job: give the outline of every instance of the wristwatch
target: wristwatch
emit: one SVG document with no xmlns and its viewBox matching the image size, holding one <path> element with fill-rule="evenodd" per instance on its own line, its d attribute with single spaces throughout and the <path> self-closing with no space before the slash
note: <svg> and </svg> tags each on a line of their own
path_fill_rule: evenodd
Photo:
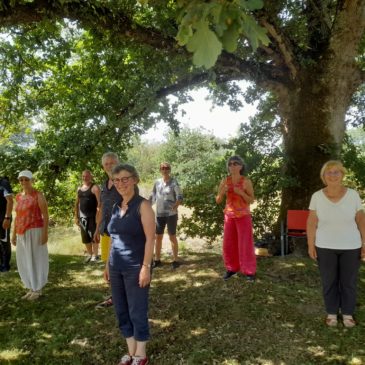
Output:
<svg viewBox="0 0 365 365">
<path fill-rule="evenodd" d="M 5 215 L 4 220 L 10 220 L 11 217 L 6 216 Z"/>
</svg>

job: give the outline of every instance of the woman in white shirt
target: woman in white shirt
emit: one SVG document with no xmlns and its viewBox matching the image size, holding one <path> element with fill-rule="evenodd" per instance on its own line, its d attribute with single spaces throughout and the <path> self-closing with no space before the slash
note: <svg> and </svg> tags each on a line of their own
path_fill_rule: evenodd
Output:
<svg viewBox="0 0 365 365">
<path fill-rule="evenodd" d="M 365 256 L 365 218 L 360 197 L 356 191 L 343 185 L 343 180 L 346 170 L 341 162 L 331 160 L 324 164 L 321 170 L 320 176 L 326 187 L 316 192 L 312 196 L 309 208 L 310 212 L 307 223 L 308 251 L 311 258 L 318 261 L 322 284 L 324 301 L 327 313 L 326 324 L 331 327 L 337 326 L 338 314 L 342 314 L 342 320 L 345 327 L 353 327 L 357 324 L 352 317 L 356 306 L 357 281 L 360 262 L 360 258 Z"/>
</svg>

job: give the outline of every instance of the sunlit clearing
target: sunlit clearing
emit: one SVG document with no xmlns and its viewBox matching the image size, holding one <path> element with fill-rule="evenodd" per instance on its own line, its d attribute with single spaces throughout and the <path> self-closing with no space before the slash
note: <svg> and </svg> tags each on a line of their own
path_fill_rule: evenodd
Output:
<svg viewBox="0 0 365 365">
<path fill-rule="evenodd" d="M 325 356 L 325 350 L 320 346 L 312 346 L 307 348 L 308 352 L 312 354 L 313 356 L 317 357 L 321 357 Z"/>
<path fill-rule="evenodd" d="M 198 327 L 200 328 L 198 328 L 191 330 L 191 334 L 194 336 L 198 336 L 206 333 L 207 331 L 207 329 L 205 329 Z"/>
<path fill-rule="evenodd" d="M 149 318 L 149 321 L 153 323 L 153 324 L 162 328 L 166 328 L 172 325 L 172 322 L 170 321 L 166 321 L 153 319 Z"/>
<path fill-rule="evenodd" d="M 294 328 L 295 327 L 294 324 L 290 323 L 284 323 L 283 322 L 282 327 L 289 328 Z"/>
<path fill-rule="evenodd" d="M 47 333 L 43 333 L 41 336 L 46 339 L 51 339 L 53 336 L 51 334 Z"/>
<path fill-rule="evenodd" d="M 0 351 L 0 360 L 7 360 L 9 361 L 16 360 L 20 357 L 25 356 L 30 354 L 30 352 L 28 351 L 26 352 L 19 349 L 14 349 L 10 350 Z"/>
<path fill-rule="evenodd" d="M 88 339 L 86 338 L 79 339 L 77 338 L 75 339 L 74 339 L 70 342 L 72 345 L 76 345 L 81 347 L 85 347 L 89 346 Z"/>
<path fill-rule="evenodd" d="M 57 357 L 70 357 L 70 358 L 74 355 L 72 351 L 67 350 L 59 351 L 54 350 L 52 353 L 52 356 Z"/>
<path fill-rule="evenodd" d="M 306 265 L 304 263 L 300 262 L 298 264 L 297 262 L 295 266 L 300 267 L 305 267 Z"/>
<path fill-rule="evenodd" d="M 352 365 L 360 365 L 364 364 L 361 359 L 354 357 L 350 360 L 349 364 Z"/>
</svg>

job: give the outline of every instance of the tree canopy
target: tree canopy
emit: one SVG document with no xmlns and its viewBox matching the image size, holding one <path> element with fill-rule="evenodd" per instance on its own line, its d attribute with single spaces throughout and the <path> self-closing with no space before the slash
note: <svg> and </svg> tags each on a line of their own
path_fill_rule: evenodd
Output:
<svg viewBox="0 0 365 365">
<path fill-rule="evenodd" d="M 351 100 L 359 106 L 352 121 L 362 123 L 361 107 L 363 103 L 365 4 L 365 0 L 277 0 L 273 1 L 247 0 L 176 1 L 60 0 L 8 0 L 0 4 L 1 45 L 0 98 L 2 127 L 0 132 L 3 148 L 0 153 L 12 157 L 4 172 L 16 169 L 19 162 L 13 157 L 22 155 L 23 164 L 41 171 L 44 176 L 55 174 L 65 179 L 69 168 L 76 169 L 98 163 L 101 153 L 111 149 L 123 152 L 130 143 L 132 136 L 146 129 L 160 119 L 164 119 L 177 131 L 178 126 L 175 116 L 177 103 L 187 102 L 189 88 L 202 85 L 208 87 L 217 103 L 227 102 L 235 111 L 241 107 L 236 95 L 241 93 L 235 81 L 248 80 L 254 85 L 246 94 L 247 100 L 268 99 L 282 137 L 283 158 L 279 170 L 287 183 L 283 185 L 281 209 L 307 207 L 310 195 L 321 185 L 318 172 L 323 162 L 342 153 L 345 128 L 345 114 L 349 111 Z M 173 93 L 178 101 L 171 105 L 165 97 Z"/>
</svg>

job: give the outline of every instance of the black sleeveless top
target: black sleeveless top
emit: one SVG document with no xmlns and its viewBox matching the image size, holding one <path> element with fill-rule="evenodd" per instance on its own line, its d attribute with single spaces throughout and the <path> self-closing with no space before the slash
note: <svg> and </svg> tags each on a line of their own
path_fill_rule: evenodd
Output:
<svg viewBox="0 0 365 365">
<path fill-rule="evenodd" d="M 85 218 L 90 217 L 94 217 L 96 216 L 97 208 L 97 200 L 95 194 L 93 194 L 91 190 L 93 186 L 93 183 L 88 190 L 82 191 L 80 188 L 78 191 L 78 196 L 80 204 L 79 205 L 80 217 Z"/>
</svg>

